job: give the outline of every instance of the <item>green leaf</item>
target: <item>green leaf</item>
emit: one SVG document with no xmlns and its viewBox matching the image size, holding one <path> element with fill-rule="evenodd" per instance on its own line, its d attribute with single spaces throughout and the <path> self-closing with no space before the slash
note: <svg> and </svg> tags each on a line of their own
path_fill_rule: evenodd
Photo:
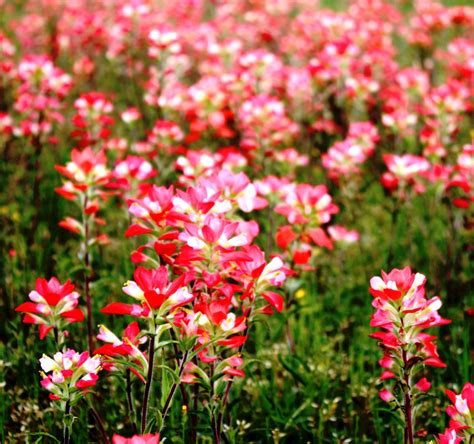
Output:
<svg viewBox="0 0 474 444">
<path fill-rule="evenodd" d="M 162 373 L 161 384 L 161 391 L 160 406 L 164 406 L 165 403 L 169 393 L 171 385 L 171 380 L 169 376 L 168 375 L 169 371 L 165 368 L 167 366 L 159 366 L 164 370 L 160 373 Z"/>
<path fill-rule="evenodd" d="M 34 436 L 47 437 L 52 439 L 56 442 L 60 444 L 61 444 L 61 441 L 54 436 L 48 433 L 44 432 L 34 432 L 36 433 L 31 433 L 28 435 L 32 437 Z M 40 442 L 40 439 L 42 438 L 37 438 L 39 439 L 34 442 L 36 443 Z"/>
</svg>

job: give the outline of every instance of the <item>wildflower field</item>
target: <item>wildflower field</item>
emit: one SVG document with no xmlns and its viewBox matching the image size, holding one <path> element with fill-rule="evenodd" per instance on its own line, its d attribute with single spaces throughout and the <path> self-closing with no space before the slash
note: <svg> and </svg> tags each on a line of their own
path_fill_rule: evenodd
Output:
<svg viewBox="0 0 474 444">
<path fill-rule="evenodd" d="M 463 1 L 405 0 L 0 0 L 0 426 L 2 442 L 82 444 L 243 443 L 474 443 L 474 234 L 474 5 Z"/>
</svg>

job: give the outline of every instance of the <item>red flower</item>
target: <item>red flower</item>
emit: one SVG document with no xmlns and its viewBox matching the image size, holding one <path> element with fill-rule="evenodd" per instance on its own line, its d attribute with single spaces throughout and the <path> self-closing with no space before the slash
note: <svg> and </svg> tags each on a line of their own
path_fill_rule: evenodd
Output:
<svg viewBox="0 0 474 444">
<path fill-rule="evenodd" d="M 24 323 L 40 324 L 40 339 L 42 339 L 54 328 L 63 329 L 66 324 L 84 321 L 84 316 L 81 310 L 76 308 L 78 304 L 79 294 L 74 291 L 75 287 L 69 280 L 62 284 L 54 277 L 48 281 L 41 278 L 37 279 L 35 290 L 30 292 L 29 297 L 32 302 L 26 302 L 17 307 L 15 311 L 25 313 Z"/>
<path fill-rule="evenodd" d="M 168 275 L 168 271 L 166 267 L 162 266 L 157 269 L 147 269 L 143 267 L 138 267 L 134 274 L 135 281 L 129 281 L 124 285 L 123 290 L 126 294 L 137 300 L 140 304 L 132 304 L 132 305 L 116 302 L 110 304 L 101 310 L 102 313 L 113 314 L 127 314 L 140 317 L 147 317 L 150 313 L 171 311 L 190 302 L 194 299 L 194 295 L 188 291 L 186 286 L 190 277 L 185 273 L 173 282 L 169 282 Z"/>
</svg>

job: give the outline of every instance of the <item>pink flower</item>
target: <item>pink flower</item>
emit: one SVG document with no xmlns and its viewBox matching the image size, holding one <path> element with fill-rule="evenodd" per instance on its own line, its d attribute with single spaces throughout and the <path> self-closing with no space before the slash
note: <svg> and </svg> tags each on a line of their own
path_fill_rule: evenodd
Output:
<svg viewBox="0 0 474 444">
<path fill-rule="evenodd" d="M 385 154 L 383 157 L 385 163 L 389 171 L 383 174 L 381 181 L 384 186 L 385 187 L 390 190 L 395 190 L 400 186 L 415 185 L 417 191 L 421 191 L 424 188 L 421 186 L 420 179 L 430 170 L 430 163 L 422 157 L 409 154 L 403 155 Z"/>
<path fill-rule="evenodd" d="M 50 398 L 53 400 L 69 400 L 73 406 L 87 391 L 86 389 L 95 385 L 98 378 L 98 373 L 101 369 L 101 356 L 90 357 L 88 352 L 78 353 L 71 349 L 61 352 L 57 352 L 52 358 L 44 354 L 40 360 L 42 370 L 41 374 L 43 378 L 40 384 L 50 392 Z"/>
<path fill-rule="evenodd" d="M 388 402 L 394 399 L 394 395 L 389 391 L 386 389 L 384 389 L 380 391 L 379 394 L 380 397 L 383 401 Z"/>
<path fill-rule="evenodd" d="M 287 117 L 284 104 L 279 99 L 264 94 L 260 94 L 252 97 L 243 103 L 238 110 L 238 116 L 244 139 L 243 145 L 254 146 L 258 142 L 268 147 L 278 145 L 290 140 L 297 134 L 299 129 L 297 124 Z"/>
<path fill-rule="evenodd" d="M 148 161 L 138 156 L 128 156 L 123 160 L 118 162 L 113 170 L 112 175 L 116 182 L 108 186 L 116 187 L 115 186 L 124 190 L 130 190 L 134 184 L 153 178 L 156 174 L 156 171 Z"/>
<path fill-rule="evenodd" d="M 120 116 L 124 123 L 129 124 L 134 122 L 140 119 L 141 115 L 138 109 L 133 107 L 129 108 L 121 113 Z"/>
<path fill-rule="evenodd" d="M 438 434 L 438 437 L 434 439 L 436 439 L 437 444 L 458 444 L 462 442 L 463 438 L 459 436 L 458 435 L 456 430 L 452 428 L 447 428 L 443 434 Z"/>
<path fill-rule="evenodd" d="M 368 156 L 372 155 L 374 151 L 375 143 L 378 139 L 377 129 L 369 122 L 356 122 L 350 124 L 349 132 L 347 138 L 340 142 L 336 142 L 328 151 L 322 155 L 322 164 L 329 172 L 329 177 L 336 180 L 339 176 L 343 176 L 360 172 L 359 166 L 365 162 Z"/>
<path fill-rule="evenodd" d="M 126 438 L 116 434 L 114 434 L 112 438 L 112 443 L 115 444 L 159 444 L 160 440 L 160 434 L 153 434 L 135 435 L 130 438 Z"/>
<path fill-rule="evenodd" d="M 333 202 L 325 185 L 312 186 L 307 184 L 300 184 L 289 190 L 284 199 L 284 203 L 276 205 L 275 211 L 287 217 L 289 223 L 294 224 L 307 224 L 319 226 L 330 221 L 332 215 L 337 213 L 339 209 Z"/>
<path fill-rule="evenodd" d="M 217 217 L 213 215 L 208 215 L 200 227 L 198 225 L 186 223 L 184 225 L 185 231 L 179 235 L 179 239 L 186 243 L 190 247 L 195 250 L 208 250 L 213 251 L 213 246 L 218 247 L 224 250 L 231 250 L 241 246 L 249 245 L 249 239 L 246 232 L 238 233 L 239 223 L 235 222 L 231 222 Z"/>
<path fill-rule="evenodd" d="M 472 421 L 474 417 L 474 385 L 468 382 L 464 386 L 460 394 L 456 394 L 450 390 L 446 389 L 446 393 L 451 401 L 452 405 L 448 406 L 446 410 L 451 419 L 450 423 L 450 427 L 459 430 L 474 431 L 473 423 Z"/>
<path fill-rule="evenodd" d="M 331 238 L 336 242 L 351 244 L 359 241 L 360 235 L 358 231 L 354 230 L 348 230 L 344 227 L 339 225 L 332 225 L 334 226 L 329 226 L 327 230 Z"/>
<path fill-rule="evenodd" d="M 427 378 L 421 378 L 415 385 L 415 387 L 422 392 L 427 392 L 431 387 L 431 382 L 426 379 Z"/>
<path fill-rule="evenodd" d="M 76 189 L 82 191 L 86 189 L 90 186 L 94 186 L 106 183 L 109 179 L 111 174 L 107 168 L 105 155 L 103 151 L 96 153 L 90 148 L 86 148 L 82 151 L 75 149 L 72 150 L 71 155 L 72 160 L 65 166 L 56 165 L 55 167 L 63 176 L 72 181 Z M 60 188 L 55 191 L 62 194 Z"/>
</svg>

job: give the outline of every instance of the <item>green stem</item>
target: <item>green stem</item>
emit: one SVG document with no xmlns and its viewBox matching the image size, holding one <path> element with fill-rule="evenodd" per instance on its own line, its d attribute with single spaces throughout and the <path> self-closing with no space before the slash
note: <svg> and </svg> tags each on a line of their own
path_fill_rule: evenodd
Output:
<svg viewBox="0 0 474 444">
<path fill-rule="evenodd" d="M 194 384 L 192 391 L 193 407 L 191 414 L 191 426 L 190 424 L 191 432 L 191 442 L 194 443 L 197 441 L 197 424 L 198 416 L 197 416 L 199 401 L 199 384 Z M 197 359 L 194 357 L 193 361 L 195 365 L 198 365 Z"/>
<path fill-rule="evenodd" d="M 127 404 L 131 421 L 133 434 L 136 435 L 138 434 L 138 430 L 136 422 L 136 417 L 135 410 L 133 406 L 132 390 L 131 383 L 130 369 L 126 369 L 126 388 Z"/>
<path fill-rule="evenodd" d="M 219 438 L 218 439 L 217 443 L 220 444 L 220 440 L 222 429 L 223 418 L 225 411 L 229 398 L 231 389 L 234 382 L 233 376 L 227 383 L 226 389 L 224 395 L 221 406 L 215 425 L 216 430 L 215 431 L 215 438 Z M 245 343 L 239 347 L 238 355 L 241 355 L 243 351 Z M 252 307 L 250 309 L 247 316 L 247 320 L 249 320 L 252 312 Z M 247 329 L 247 333 L 250 326 L 248 324 Z"/>
<path fill-rule="evenodd" d="M 187 349 L 182 358 L 179 368 L 178 373 L 178 377 L 179 381 L 174 383 L 171 388 L 168 396 L 163 407 L 162 417 L 163 425 L 167 415 L 176 391 L 178 386 L 181 385 L 181 378 L 185 368 L 188 358 L 189 351 Z"/>
<path fill-rule="evenodd" d="M 405 421 L 404 440 L 404 444 L 414 444 L 413 427 L 412 397 L 411 390 L 410 371 L 407 367 L 408 362 L 407 359 L 407 353 L 404 349 L 402 353 L 404 368 L 404 407 Z"/>
<path fill-rule="evenodd" d="M 94 408 L 91 404 L 90 408 L 92 415 L 93 415 L 99 430 L 102 437 L 103 442 L 106 444 L 110 444 L 110 440 L 105 430 L 104 424 L 102 419 L 100 415 Z"/>
<path fill-rule="evenodd" d="M 92 305 L 92 301 L 90 291 L 90 267 L 89 242 L 89 222 L 88 217 L 86 213 L 86 209 L 88 204 L 88 195 L 84 195 L 83 212 L 84 238 L 84 263 L 85 267 L 84 276 L 84 289 L 86 302 L 87 316 L 87 322 L 88 344 L 89 353 L 92 354 L 94 347 L 93 328 Z"/>
<path fill-rule="evenodd" d="M 149 358 L 148 368 L 148 372 L 144 395 L 143 400 L 142 408 L 141 427 L 141 433 L 144 434 L 146 429 L 148 411 L 148 407 L 153 377 L 154 365 L 155 343 L 155 331 L 150 336 L 149 348 L 148 352 Z"/>
<path fill-rule="evenodd" d="M 63 444 L 69 444 L 71 432 L 69 422 L 70 418 L 69 418 L 71 410 L 70 401 L 68 400 L 67 399 L 64 412 L 63 427 Z"/>
<path fill-rule="evenodd" d="M 177 339 L 173 329 L 170 329 L 170 334 L 171 338 L 173 341 L 173 349 L 175 354 L 175 358 L 178 366 L 179 366 L 179 357 L 178 359 L 179 352 L 178 347 L 176 343 Z M 180 391 L 183 401 L 184 406 L 186 407 L 186 411 L 189 411 L 188 398 L 187 393 L 185 387 L 181 384 L 179 384 Z"/>
</svg>

